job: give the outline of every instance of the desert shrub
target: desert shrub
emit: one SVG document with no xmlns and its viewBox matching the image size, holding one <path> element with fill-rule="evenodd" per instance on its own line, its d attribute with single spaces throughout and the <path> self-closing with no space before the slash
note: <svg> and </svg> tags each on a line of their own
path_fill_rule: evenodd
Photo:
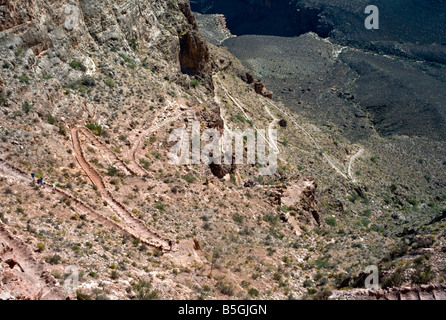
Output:
<svg viewBox="0 0 446 320">
<path fill-rule="evenodd" d="M 84 72 L 86 71 L 86 67 L 79 61 L 78 60 L 73 60 L 70 64 L 69 63 L 70 67 L 76 70 L 80 70 Z"/>
<path fill-rule="evenodd" d="M 76 293 L 77 300 L 90 300 L 91 298 L 88 294 L 82 293 L 81 290 L 77 290 Z"/>
<path fill-rule="evenodd" d="M 232 284 L 225 281 L 218 281 L 216 285 L 216 288 L 224 295 L 229 296 L 233 296 L 234 294 L 234 288 Z"/>
<path fill-rule="evenodd" d="M 119 274 L 117 270 L 112 270 L 110 275 L 111 279 L 115 280 L 119 278 Z"/>
<path fill-rule="evenodd" d="M 416 238 L 416 239 L 411 245 L 412 248 L 415 249 L 424 248 L 428 248 L 432 246 L 434 242 L 434 240 L 430 237 L 418 237 L 420 238 Z"/>
<path fill-rule="evenodd" d="M 155 205 L 155 208 L 159 210 L 160 211 L 165 211 L 165 205 L 161 203 L 159 203 Z"/>
<path fill-rule="evenodd" d="M 149 161 L 142 159 L 140 159 L 140 163 L 145 170 L 148 170 L 150 167 L 151 163 Z"/>
<path fill-rule="evenodd" d="M 120 54 L 120 57 L 126 62 L 128 67 L 132 69 L 135 69 L 137 65 L 136 64 L 135 60 L 124 54 Z"/>
<path fill-rule="evenodd" d="M 132 38 L 131 40 L 130 38 L 129 45 L 132 49 L 133 51 L 137 51 L 139 46 L 137 40 L 134 38 Z"/>
<path fill-rule="evenodd" d="M 419 266 L 416 268 L 414 273 L 412 274 L 411 279 L 414 284 L 427 284 L 432 281 L 435 277 L 434 272 L 433 274 L 431 266 L 427 265 L 428 266 Z"/>
<path fill-rule="evenodd" d="M 396 287 L 401 286 L 403 282 L 403 278 L 404 269 L 400 267 L 401 268 L 398 268 L 391 274 L 383 278 L 381 282 L 383 288 Z"/>
<path fill-rule="evenodd" d="M 96 85 L 96 83 L 94 79 L 95 78 L 90 77 L 86 77 L 81 80 L 81 84 L 88 87 L 92 87 Z"/>
<path fill-rule="evenodd" d="M 117 168 L 113 166 L 109 166 L 107 170 L 107 175 L 112 176 L 116 176 L 118 174 L 118 170 Z"/>
<path fill-rule="evenodd" d="M 25 83 L 27 84 L 29 83 L 31 79 L 27 76 L 24 74 L 22 75 L 18 78 L 21 83 Z"/>
<path fill-rule="evenodd" d="M 38 243 L 37 244 L 37 248 L 38 252 L 42 252 L 44 251 L 46 246 L 45 243 L 40 242 Z"/>
<path fill-rule="evenodd" d="M 308 288 L 313 286 L 313 281 L 312 281 L 309 279 L 308 279 L 303 282 L 303 286 L 304 288 Z"/>
<path fill-rule="evenodd" d="M 357 194 L 353 194 L 355 195 L 348 196 L 348 200 L 354 203 L 355 202 L 360 199 L 360 196 Z"/>
<path fill-rule="evenodd" d="M 29 102 L 25 101 L 22 104 L 22 109 L 24 113 L 25 111 L 25 114 L 27 114 L 32 110 L 32 106 Z"/>
<path fill-rule="evenodd" d="M 326 218 L 325 221 L 327 224 L 328 225 L 334 227 L 337 225 L 336 219 L 333 217 L 329 217 L 331 218 Z"/>
<path fill-rule="evenodd" d="M 200 85 L 200 81 L 195 79 L 190 81 L 190 85 L 194 88 L 195 88 Z"/>
<path fill-rule="evenodd" d="M 86 127 L 94 134 L 98 136 L 102 136 L 104 133 L 102 126 L 95 123 L 91 123 L 86 125 Z"/>
<path fill-rule="evenodd" d="M 327 289 L 322 289 L 313 296 L 313 300 L 328 300 L 331 295 L 332 295 L 332 291 L 331 291 Z"/>
<path fill-rule="evenodd" d="M 142 280 L 138 280 L 132 284 L 132 288 L 136 295 L 135 295 L 134 299 L 137 300 L 153 300 L 158 298 L 158 293 L 156 290 L 152 290 L 152 284 L 148 281 Z"/>
<path fill-rule="evenodd" d="M 46 262 L 52 265 L 56 265 L 60 263 L 61 261 L 61 257 L 59 255 L 55 254 L 55 255 L 48 257 L 47 256 Z"/>
<path fill-rule="evenodd" d="M 196 179 L 193 175 L 189 174 L 182 176 L 182 179 L 189 183 L 193 183 L 197 180 Z"/>
<path fill-rule="evenodd" d="M 329 258 L 324 258 L 320 257 L 322 258 L 318 258 L 314 263 L 316 267 L 320 269 L 325 268 L 330 268 L 331 266 L 329 262 Z"/>
<path fill-rule="evenodd" d="M 247 121 L 247 119 L 243 116 L 240 114 L 236 114 L 235 116 L 231 116 L 230 119 L 232 122 L 236 122 L 238 121 L 243 123 Z"/>
<path fill-rule="evenodd" d="M 264 221 L 269 223 L 274 226 L 277 225 L 279 217 L 274 213 L 268 213 L 264 215 L 263 218 Z"/>
<path fill-rule="evenodd" d="M 393 193 L 394 192 L 396 191 L 398 187 L 397 184 L 393 183 L 392 183 L 390 187 L 390 189 Z"/>
<path fill-rule="evenodd" d="M 259 295 L 259 290 L 258 290 L 254 288 L 250 288 L 248 291 L 248 294 L 253 297 L 258 297 Z"/>
<path fill-rule="evenodd" d="M 236 222 L 241 224 L 242 222 L 243 224 L 244 218 L 244 217 L 238 214 L 234 214 L 233 216 L 233 220 Z"/>
<path fill-rule="evenodd" d="M 49 113 L 47 115 L 47 121 L 50 125 L 54 125 L 56 123 L 56 119 Z"/>
<path fill-rule="evenodd" d="M 115 82 L 112 78 L 108 78 L 105 80 L 105 84 L 110 87 L 111 87 L 111 88 L 115 86 Z"/>
</svg>

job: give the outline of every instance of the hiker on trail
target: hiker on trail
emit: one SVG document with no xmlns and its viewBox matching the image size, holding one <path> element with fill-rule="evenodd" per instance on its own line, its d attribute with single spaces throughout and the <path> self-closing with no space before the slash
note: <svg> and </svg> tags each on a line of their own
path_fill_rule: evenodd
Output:
<svg viewBox="0 0 446 320">
<path fill-rule="evenodd" d="M 36 174 L 35 173 L 31 173 L 31 176 L 33 180 L 34 181 L 36 177 Z"/>
<path fill-rule="evenodd" d="M 54 184 L 53 183 L 52 188 L 53 193 L 55 193 L 56 189 L 56 185 Z"/>
<path fill-rule="evenodd" d="M 169 244 L 168 242 L 170 249 L 171 252 L 173 248 L 173 244 L 172 240 L 169 240 Z"/>
<path fill-rule="evenodd" d="M 42 183 L 43 185 L 43 180 L 44 179 L 40 178 L 37 180 L 37 184 L 41 185 Z"/>
</svg>

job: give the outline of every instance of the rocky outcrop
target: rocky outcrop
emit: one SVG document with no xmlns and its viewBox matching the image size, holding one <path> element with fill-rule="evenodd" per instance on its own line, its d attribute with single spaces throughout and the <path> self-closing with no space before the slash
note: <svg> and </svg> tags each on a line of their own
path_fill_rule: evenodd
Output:
<svg viewBox="0 0 446 320">
<path fill-rule="evenodd" d="M 289 184 L 286 188 L 281 199 L 281 204 L 285 206 L 299 214 L 297 220 L 307 225 L 314 226 L 319 226 L 321 222 L 320 216 L 317 207 L 316 196 L 317 183 L 310 177 L 302 177 L 296 182 Z"/>
<path fill-rule="evenodd" d="M 267 90 L 264 84 L 259 80 L 257 80 L 254 84 L 255 92 L 260 95 L 261 95 L 270 99 L 272 99 L 272 97 L 273 93 L 271 91 Z"/>
<path fill-rule="evenodd" d="M 251 73 L 247 72 L 242 74 L 241 73 L 240 77 L 242 80 L 248 84 L 253 84 L 254 89 L 257 94 L 261 95 L 270 99 L 272 99 L 273 93 L 267 89 L 263 82 L 259 79 L 255 79 L 253 75 Z"/>
<path fill-rule="evenodd" d="M 307 229 L 312 229 L 321 225 L 321 220 L 318 208 L 315 193 L 316 195 L 317 183 L 310 177 L 300 177 L 297 181 L 289 182 L 285 184 L 271 187 L 272 189 L 270 195 L 274 198 L 273 202 L 279 205 L 280 207 L 285 206 L 286 210 L 285 211 L 281 210 L 281 219 L 289 223 L 298 235 L 301 233 L 300 225 L 304 225 Z"/>
<path fill-rule="evenodd" d="M 186 18 L 188 22 L 193 28 L 194 30 L 198 30 L 198 25 L 196 21 L 195 17 L 191 9 L 190 2 L 187 0 L 180 0 L 178 4 L 181 11 L 183 13 Z"/>
<path fill-rule="evenodd" d="M 92 58 L 101 56 L 105 50 L 110 49 L 130 57 L 137 64 L 141 63 L 140 59 L 134 54 L 135 50 L 150 50 L 152 57 L 160 61 L 167 60 L 171 66 L 177 67 L 179 71 L 194 75 L 209 70 L 209 53 L 205 40 L 197 31 L 198 27 L 188 2 L 183 0 L 176 2 L 155 1 L 105 0 L 99 5 L 95 1 L 84 0 L 49 2 L 41 0 L 1 0 L 0 5 L 0 53 L 10 65 L 14 65 L 15 56 L 20 55 L 25 66 L 35 77 L 42 77 L 46 75 L 62 80 L 66 83 L 80 79 L 85 71 L 92 76 L 96 68 Z M 87 70 L 81 70 L 68 66 L 74 60 L 79 61 Z"/>
<path fill-rule="evenodd" d="M 205 73 L 209 71 L 210 65 L 209 66 L 210 57 L 209 50 L 207 46 L 206 42 L 199 32 L 195 30 L 191 30 L 181 36 L 180 41 L 180 59 L 181 69 L 183 73 L 191 75 L 196 75 Z"/>
</svg>

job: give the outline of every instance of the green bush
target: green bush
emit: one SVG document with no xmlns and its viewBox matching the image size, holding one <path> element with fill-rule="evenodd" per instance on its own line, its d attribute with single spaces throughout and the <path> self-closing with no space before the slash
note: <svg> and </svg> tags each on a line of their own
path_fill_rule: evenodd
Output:
<svg viewBox="0 0 446 320">
<path fill-rule="evenodd" d="M 48 112 L 47 117 L 47 122 L 52 125 L 54 125 L 56 123 L 56 119 L 50 114 Z"/>
<path fill-rule="evenodd" d="M 143 280 L 138 280 L 132 284 L 132 288 L 136 295 L 134 299 L 137 300 L 153 300 L 158 298 L 158 292 L 155 290 L 151 290 L 151 286 L 152 286 L 150 282 Z"/>
<path fill-rule="evenodd" d="M 112 176 L 116 176 L 118 174 L 118 170 L 117 168 L 113 166 L 109 166 L 107 171 L 107 175 Z"/>
<path fill-rule="evenodd" d="M 433 274 L 431 266 L 423 266 L 425 267 L 418 266 L 415 271 L 412 275 L 411 279 L 414 284 L 427 284 L 432 281 L 435 277 L 434 272 Z"/>
<path fill-rule="evenodd" d="M 163 204 L 159 203 L 160 204 L 156 204 L 155 207 L 157 209 L 160 211 L 165 211 L 165 206 Z"/>
<path fill-rule="evenodd" d="M 348 200 L 354 203 L 355 202 L 360 199 L 360 196 L 357 194 L 355 194 L 350 196 L 349 195 Z"/>
<path fill-rule="evenodd" d="M 400 267 L 395 270 L 395 272 L 387 276 L 382 279 L 381 284 L 384 289 L 386 288 L 393 287 L 398 287 L 402 285 L 404 276 L 403 273 L 404 273 L 404 269 Z"/>
<path fill-rule="evenodd" d="M 86 127 L 94 134 L 98 136 L 102 136 L 104 132 L 102 126 L 95 123 L 91 123 L 86 125 Z"/>
<path fill-rule="evenodd" d="M 197 180 L 196 179 L 193 175 L 189 174 L 182 176 L 182 179 L 189 183 L 193 183 Z"/>
<path fill-rule="evenodd" d="M 322 289 L 322 290 L 318 292 L 313 296 L 313 300 L 328 300 L 331 295 L 332 295 L 332 291 L 331 291 L 327 289 Z"/>
<path fill-rule="evenodd" d="M 337 225 L 336 219 L 333 217 L 329 217 L 331 218 L 326 218 L 325 221 L 327 224 L 328 225 L 334 227 Z"/>
<path fill-rule="evenodd" d="M 218 281 L 216 286 L 219 291 L 224 295 L 229 296 L 233 296 L 234 294 L 234 289 L 233 285 L 227 282 L 219 281 Z"/>
<path fill-rule="evenodd" d="M 190 81 L 190 85 L 194 88 L 195 88 L 200 85 L 200 81 L 195 79 Z"/>
<path fill-rule="evenodd" d="M 137 40 L 135 38 L 131 38 L 133 39 L 130 39 L 129 44 L 133 51 L 137 51 L 139 46 Z"/>
<path fill-rule="evenodd" d="M 60 263 L 61 261 L 61 257 L 58 255 L 56 254 L 52 256 L 47 258 L 46 261 L 48 263 L 52 265 L 56 265 Z"/>
<path fill-rule="evenodd" d="M 258 297 L 259 295 L 259 291 L 257 289 L 253 288 L 252 288 L 248 290 L 248 294 L 252 296 L 253 297 Z"/>
<path fill-rule="evenodd" d="M 264 215 L 263 218 L 264 221 L 269 223 L 274 226 L 276 226 L 279 218 L 277 214 L 273 213 L 268 213 Z"/>
<path fill-rule="evenodd" d="M 112 270 L 110 275 L 111 279 L 115 280 L 119 278 L 119 275 L 118 271 L 114 270 Z"/>
<path fill-rule="evenodd" d="M 42 252 L 44 251 L 46 246 L 45 243 L 40 242 L 38 243 L 37 244 L 37 248 L 38 252 Z"/>
<path fill-rule="evenodd" d="M 89 300 L 92 298 L 87 294 L 82 293 L 80 290 L 79 290 L 77 290 L 76 293 L 77 300 Z"/>
<path fill-rule="evenodd" d="M 82 79 L 81 84 L 88 87 L 92 87 L 96 85 L 96 83 L 94 79 L 95 78 L 90 77 L 86 77 Z"/>
<path fill-rule="evenodd" d="M 86 68 L 80 61 L 74 60 L 69 64 L 70 66 L 70 67 L 76 70 L 80 70 L 84 72 L 86 71 Z"/>
<path fill-rule="evenodd" d="M 151 164 L 150 162 L 143 159 L 140 159 L 140 163 L 146 171 L 147 170 L 148 170 Z"/>
<path fill-rule="evenodd" d="M 108 78 L 105 80 L 105 84 L 110 87 L 111 87 L 111 88 L 115 86 L 115 82 L 112 78 Z"/>
<path fill-rule="evenodd" d="M 24 111 L 27 115 L 32 109 L 32 105 L 29 102 L 25 101 L 22 103 L 22 107 L 23 113 Z"/>
<path fill-rule="evenodd" d="M 136 68 L 136 64 L 135 60 L 124 54 L 120 54 L 120 57 L 126 62 L 128 67 L 132 69 L 135 69 Z"/>
<path fill-rule="evenodd" d="M 242 222 L 243 224 L 244 218 L 244 217 L 238 214 L 234 214 L 233 216 L 233 220 L 236 222 L 241 224 Z"/>
<path fill-rule="evenodd" d="M 21 83 L 25 83 L 27 84 L 29 83 L 31 79 L 25 75 L 24 74 L 22 75 L 18 78 Z"/>
<path fill-rule="evenodd" d="M 331 266 L 329 262 L 329 258 L 321 258 L 323 257 L 319 258 L 314 262 L 316 267 L 320 269 L 325 268 L 330 268 Z"/>
</svg>

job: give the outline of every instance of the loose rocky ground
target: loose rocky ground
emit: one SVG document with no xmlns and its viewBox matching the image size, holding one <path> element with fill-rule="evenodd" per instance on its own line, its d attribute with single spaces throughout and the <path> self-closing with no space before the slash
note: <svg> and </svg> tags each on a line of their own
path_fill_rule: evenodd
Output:
<svg viewBox="0 0 446 320">
<path fill-rule="evenodd" d="M 100 11 L 88 1 L 74 1 L 81 11 L 79 30 L 64 26 L 66 0 L 51 4 L 37 0 L 31 8 L 19 0 L 7 2 L 0 39 L 0 118 L 0 212 L 1 226 L 35 257 L 29 268 L 9 238 L 1 236 L 1 245 L 13 247 L 12 256 L 2 257 L 1 279 L 11 273 L 23 279 L 22 294 L 10 286 L 1 287 L 1 298 L 39 299 L 40 268 L 47 270 L 56 281 L 50 285 L 63 292 L 59 296 L 82 299 L 260 299 L 326 298 L 329 291 L 342 287 L 364 286 L 359 276 L 368 264 L 380 264 L 383 282 L 389 287 L 444 282 L 444 221 L 440 215 L 445 199 L 440 188 L 413 187 L 410 171 L 404 180 L 394 180 L 388 161 L 409 155 L 414 161 L 415 178 L 436 167 L 441 158 L 436 152 L 419 158 L 419 144 L 412 144 L 411 152 L 376 152 L 401 148 L 397 141 L 375 136 L 379 147 L 372 147 L 361 140 L 353 142 L 343 136 L 293 113 L 284 104 L 265 98 L 270 94 L 263 84 L 247 74 L 248 70 L 225 49 L 204 43 L 186 2 L 134 1 L 106 1 Z M 176 128 L 190 129 L 193 120 L 198 120 L 203 128 L 278 129 L 279 168 L 276 175 L 261 177 L 258 170 L 261 166 L 242 165 L 238 166 L 174 165 L 169 162 L 168 153 L 172 146 L 169 135 Z M 74 269 L 79 273 L 79 287 L 66 285 Z M 441 183 L 445 172 L 439 172 L 422 183 Z M 31 171 L 46 181 L 46 187 L 38 186 L 31 178 Z M 153 248 L 168 240 L 174 241 L 173 250 Z M 18 266 L 9 267 L 9 258 L 16 260 L 24 268 L 25 276 Z"/>
</svg>

